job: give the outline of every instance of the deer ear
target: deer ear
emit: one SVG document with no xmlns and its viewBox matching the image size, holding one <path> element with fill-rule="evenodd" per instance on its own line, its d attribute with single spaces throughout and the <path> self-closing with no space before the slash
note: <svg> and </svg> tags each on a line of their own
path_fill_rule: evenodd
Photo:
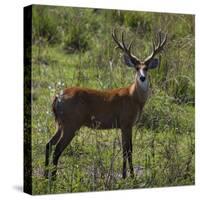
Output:
<svg viewBox="0 0 200 200">
<path fill-rule="evenodd" d="M 129 56 L 126 54 L 124 54 L 124 58 L 125 64 L 129 66 L 130 67 L 135 67 L 135 65 L 131 59 L 130 56 Z"/>
<path fill-rule="evenodd" d="M 152 58 L 148 64 L 148 69 L 153 69 L 157 67 L 159 63 L 159 60 L 157 58 L 153 58 L 153 60 Z"/>
</svg>

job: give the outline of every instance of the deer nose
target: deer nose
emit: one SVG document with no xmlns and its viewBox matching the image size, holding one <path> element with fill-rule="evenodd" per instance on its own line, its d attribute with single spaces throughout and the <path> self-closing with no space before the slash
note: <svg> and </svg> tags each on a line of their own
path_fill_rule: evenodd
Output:
<svg viewBox="0 0 200 200">
<path fill-rule="evenodd" d="M 144 82 L 146 78 L 144 77 L 146 76 L 140 76 L 140 80 L 143 82 Z"/>
</svg>

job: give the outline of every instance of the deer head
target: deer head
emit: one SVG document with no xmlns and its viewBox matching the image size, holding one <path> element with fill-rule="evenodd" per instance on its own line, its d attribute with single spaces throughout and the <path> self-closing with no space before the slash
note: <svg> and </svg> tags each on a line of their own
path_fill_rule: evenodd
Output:
<svg viewBox="0 0 200 200">
<path fill-rule="evenodd" d="M 136 79 L 141 82 L 145 82 L 147 79 L 147 72 L 149 69 L 153 69 L 157 67 L 159 63 L 159 62 L 158 58 L 154 58 L 156 54 L 157 54 L 162 51 L 164 46 L 166 44 L 167 38 L 167 34 L 165 33 L 164 35 L 160 30 L 157 34 L 156 40 L 154 41 L 153 42 L 153 49 L 151 54 L 144 60 L 143 61 L 139 59 L 134 55 L 131 53 L 131 49 L 133 42 L 132 40 L 128 46 L 127 47 L 124 41 L 124 32 L 122 32 L 121 39 L 121 43 L 117 38 L 115 30 L 113 30 L 112 36 L 117 45 L 117 48 L 119 48 L 123 51 L 125 64 L 129 66 L 129 67 L 133 67 L 136 71 Z"/>
</svg>

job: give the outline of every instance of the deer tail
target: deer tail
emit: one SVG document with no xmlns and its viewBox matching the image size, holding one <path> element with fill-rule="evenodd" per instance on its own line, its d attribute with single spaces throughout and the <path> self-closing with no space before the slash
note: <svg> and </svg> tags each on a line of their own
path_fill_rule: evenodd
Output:
<svg viewBox="0 0 200 200">
<path fill-rule="evenodd" d="M 58 122 L 58 118 L 57 107 L 56 109 L 57 105 L 58 98 L 59 97 L 55 96 L 52 103 L 52 110 L 55 120 L 55 122 Z"/>
</svg>

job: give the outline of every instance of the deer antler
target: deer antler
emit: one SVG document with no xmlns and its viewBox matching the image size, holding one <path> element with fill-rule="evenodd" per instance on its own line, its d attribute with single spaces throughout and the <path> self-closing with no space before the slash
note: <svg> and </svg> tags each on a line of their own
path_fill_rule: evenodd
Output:
<svg viewBox="0 0 200 200">
<path fill-rule="evenodd" d="M 136 56 L 131 53 L 131 49 L 133 42 L 132 40 L 128 46 L 127 48 L 126 45 L 124 41 L 124 30 L 122 33 L 121 38 L 121 42 L 119 41 L 116 35 L 116 32 L 114 28 L 112 35 L 113 38 L 117 45 L 117 48 L 120 48 L 125 54 L 129 56 L 134 63 L 140 63 L 140 61 Z"/>
<path fill-rule="evenodd" d="M 166 44 L 167 38 L 167 33 L 165 33 L 163 39 L 162 37 L 162 33 L 160 30 L 157 34 L 157 39 L 156 37 L 157 42 L 153 41 L 153 50 L 150 56 L 147 57 L 144 62 L 147 63 L 157 54 L 161 51 L 162 51 L 165 44 Z"/>
</svg>

